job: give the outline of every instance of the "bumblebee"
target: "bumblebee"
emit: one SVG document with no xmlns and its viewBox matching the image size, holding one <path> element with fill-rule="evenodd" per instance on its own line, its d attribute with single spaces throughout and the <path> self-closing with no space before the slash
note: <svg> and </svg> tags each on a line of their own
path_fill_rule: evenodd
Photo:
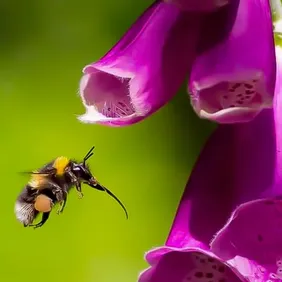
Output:
<svg viewBox="0 0 282 282">
<path fill-rule="evenodd" d="M 80 163 L 63 156 L 57 158 L 44 166 L 37 171 L 29 172 L 31 176 L 30 180 L 24 188 L 16 200 L 15 209 L 16 218 L 26 227 L 29 226 L 36 228 L 43 226 L 48 219 L 54 205 L 58 204 L 59 206 L 56 214 L 61 214 L 65 208 L 69 191 L 74 187 L 76 188 L 79 198 L 83 197 L 81 185 L 83 183 L 95 189 L 105 192 L 115 199 L 121 206 L 125 212 L 127 219 L 128 217 L 127 210 L 120 200 L 109 190 L 106 187 L 102 186 L 92 174 L 89 167 L 86 162 L 93 154 L 94 147 L 93 146 Z M 36 224 L 32 224 L 40 213 L 42 213 L 42 217 L 40 222 Z"/>
</svg>

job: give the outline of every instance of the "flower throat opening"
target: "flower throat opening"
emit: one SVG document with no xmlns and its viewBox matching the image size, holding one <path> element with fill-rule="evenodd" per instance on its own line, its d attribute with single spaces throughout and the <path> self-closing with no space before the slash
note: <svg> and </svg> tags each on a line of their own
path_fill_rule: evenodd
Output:
<svg viewBox="0 0 282 282">
<path fill-rule="evenodd" d="M 84 101 L 87 106 L 94 106 L 97 112 L 108 118 L 117 118 L 126 117 L 131 115 L 135 113 L 135 110 L 132 104 L 131 99 L 129 93 L 129 85 L 130 79 L 117 77 L 107 73 L 98 71 L 93 72 L 85 75 L 82 80 L 81 83 L 80 91 L 83 97 Z"/>
</svg>

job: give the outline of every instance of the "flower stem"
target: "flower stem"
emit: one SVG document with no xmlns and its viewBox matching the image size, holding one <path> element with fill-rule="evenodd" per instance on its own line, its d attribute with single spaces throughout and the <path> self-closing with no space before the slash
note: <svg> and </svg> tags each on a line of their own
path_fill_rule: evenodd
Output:
<svg viewBox="0 0 282 282">
<path fill-rule="evenodd" d="M 281 0 L 270 0 L 272 13 L 273 22 L 274 30 L 274 35 L 275 45 L 277 45 L 282 46 L 282 5 Z"/>
<path fill-rule="evenodd" d="M 270 0 L 272 12 L 274 18 L 274 22 L 276 22 L 282 20 L 282 5 L 281 0 Z"/>
</svg>

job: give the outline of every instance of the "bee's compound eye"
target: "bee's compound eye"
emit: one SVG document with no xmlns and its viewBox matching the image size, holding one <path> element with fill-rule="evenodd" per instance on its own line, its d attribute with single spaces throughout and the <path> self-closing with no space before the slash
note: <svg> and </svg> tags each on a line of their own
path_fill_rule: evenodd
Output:
<svg viewBox="0 0 282 282">
<path fill-rule="evenodd" d="M 52 207 L 52 203 L 53 204 L 51 199 L 45 195 L 42 194 L 37 196 L 34 205 L 34 207 L 37 211 L 42 212 L 47 212 L 51 211 Z"/>
<path fill-rule="evenodd" d="M 73 169 L 73 171 L 81 171 L 81 168 L 78 166 L 74 166 Z"/>
</svg>

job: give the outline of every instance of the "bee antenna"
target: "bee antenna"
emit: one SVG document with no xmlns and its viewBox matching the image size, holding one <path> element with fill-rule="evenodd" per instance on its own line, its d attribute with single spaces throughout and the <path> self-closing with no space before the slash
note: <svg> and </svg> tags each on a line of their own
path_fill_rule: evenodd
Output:
<svg viewBox="0 0 282 282">
<path fill-rule="evenodd" d="M 121 201 L 116 197 L 118 196 L 116 196 L 109 190 L 103 186 L 102 186 L 105 192 L 117 201 L 124 211 L 127 219 L 128 219 L 128 213 L 125 207 Z"/>
<path fill-rule="evenodd" d="M 94 145 L 88 152 L 85 156 L 83 160 L 83 164 L 85 167 L 85 164 L 86 160 L 87 160 L 94 154 L 93 151 L 95 147 Z"/>
</svg>

